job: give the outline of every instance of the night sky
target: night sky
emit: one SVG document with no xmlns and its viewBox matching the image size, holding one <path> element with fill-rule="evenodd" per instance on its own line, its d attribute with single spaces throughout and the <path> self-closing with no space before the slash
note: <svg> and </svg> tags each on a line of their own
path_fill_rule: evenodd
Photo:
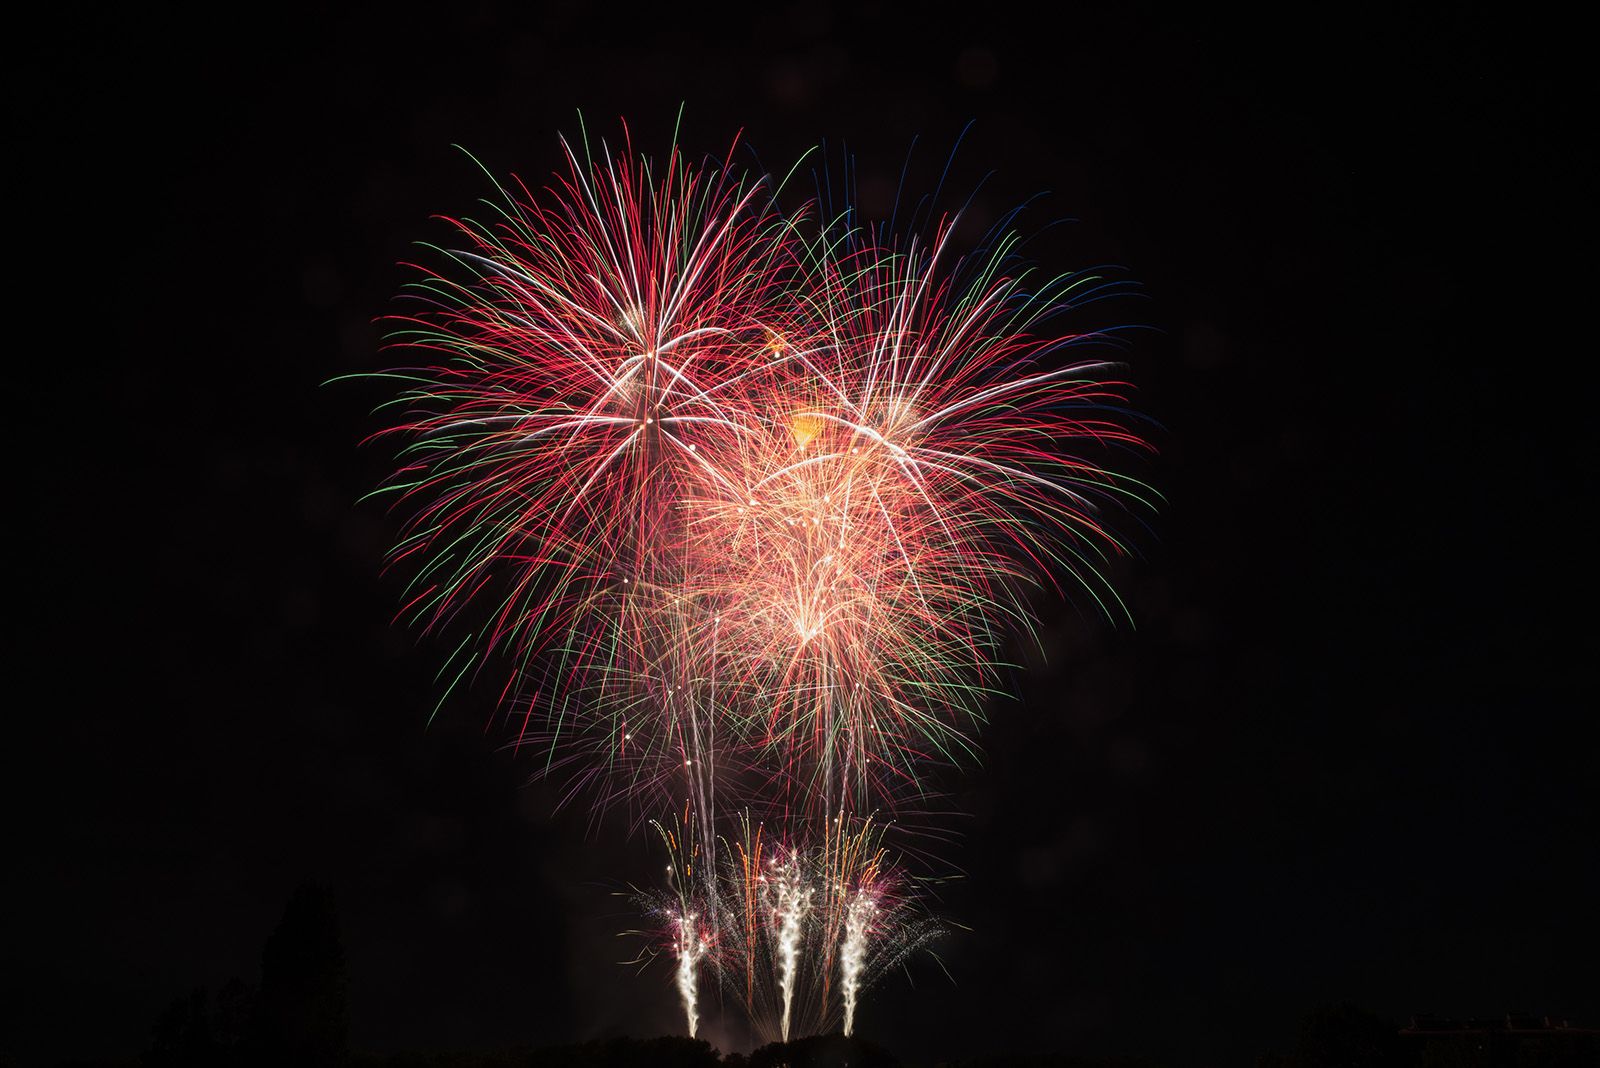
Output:
<svg viewBox="0 0 1600 1068">
<path fill-rule="evenodd" d="M 445 646 L 391 626 L 401 582 L 379 572 L 395 527 L 378 506 L 356 502 L 386 471 L 388 452 L 360 446 L 382 392 L 323 381 L 382 366 L 378 329 L 416 242 L 444 237 L 432 213 L 468 213 L 489 187 L 457 143 L 498 174 L 547 175 L 581 107 L 593 134 L 615 137 L 625 116 L 638 148 L 660 155 L 683 102 L 688 153 L 720 154 L 741 129 L 754 161 L 781 170 L 818 141 L 855 160 L 866 212 L 886 211 L 912 142 L 912 185 L 931 187 L 970 120 L 947 181 L 985 222 L 1032 196 L 1030 256 L 1054 270 L 1121 264 L 1144 294 L 1104 312 L 1142 325 L 1127 358 L 1161 456 L 1148 472 L 1168 501 L 1117 576 L 1138 629 L 1057 605 L 987 734 L 985 766 L 948 781 L 955 818 L 941 913 L 964 925 L 927 957 L 868 996 L 859 1030 L 912 1061 L 1011 1050 L 1146 1055 L 1173 1065 L 1249 1063 L 1316 1005 L 1347 1000 L 1399 1021 L 1412 1012 L 1600 1015 L 1592 562 L 1592 339 L 1553 326 L 1578 298 L 1568 266 L 1582 142 L 1539 32 L 1486 5 L 1441 19 L 1334 7 L 1321 21 L 1061 7 L 1052 21 L 977 3 L 940 17 L 875 5 L 747 5 L 736 14 L 468 4 L 326 16 L 57 12 L 57 24 L 14 39 L 9 212 L 8 386 L 12 613 L 0 923 L 0 1059 L 137 1054 L 160 1007 L 196 986 L 257 977 L 261 947 L 296 884 L 322 879 L 338 894 L 351 981 L 351 1045 L 374 1050 L 561 1042 L 679 1028 L 666 969 L 629 972 L 631 908 L 615 893 L 659 864 L 647 840 L 557 801 L 493 718 L 490 685 L 432 712 Z"/>
</svg>

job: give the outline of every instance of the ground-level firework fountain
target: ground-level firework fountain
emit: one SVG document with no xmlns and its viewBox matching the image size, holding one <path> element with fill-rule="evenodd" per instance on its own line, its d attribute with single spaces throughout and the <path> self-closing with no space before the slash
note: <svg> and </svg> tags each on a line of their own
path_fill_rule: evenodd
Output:
<svg viewBox="0 0 1600 1068">
<path fill-rule="evenodd" d="M 698 1030 L 698 970 L 700 963 L 712 946 L 706 931 L 700 926 L 698 913 L 684 912 L 677 917 L 677 933 L 673 946 L 673 952 L 677 959 L 676 980 L 678 990 L 683 1003 L 689 1036 L 696 1037 Z"/>
<path fill-rule="evenodd" d="M 840 951 L 841 971 L 841 983 L 844 1005 L 843 1031 L 846 1036 L 853 1034 L 855 1014 L 869 948 L 869 937 L 879 910 L 876 900 L 869 888 L 861 887 L 851 896 L 846 912 L 844 941 Z"/>
<path fill-rule="evenodd" d="M 926 769 L 968 759 L 997 682 L 1003 643 L 1030 624 L 1032 590 L 1076 588 L 1114 616 L 1121 606 L 1098 566 L 1124 549 L 1113 520 L 1152 495 L 1100 457 L 1142 450 L 1110 363 L 1075 358 L 1077 350 L 1116 344 L 1116 331 L 1065 332 L 1062 318 L 1117 288 L 1093 272 L 1037 278 L 1015 263 L 1016 236 L 1002 231 L 957 252 L 953 216 L 898 233 L 808 204 L 785 207 L 782 185 L 719 161 L 693 167 L 674 149 L 663 163 L 563 142 L 570 168 L 535 197 L 518 181 L 484 221 L 456 220 L 447 271 L 416 282 L 393 337 L 420 365 L 387 374 L 405 383 L 390 432 L 406 441 L 390 490 L 407 523 L 393 557 L 415 570 L 404 613 L 428 629 L 472 625 L 445 671 L 457 683 L 512 664 L 499 696 L 546 769 L 592 789 L 598 805 L 677 814 L 656 824 L 670 854 L 669 889 L 650 898 L 691 1035 L 697 1033 L 710 986 L 774 1038 L 856 1021 L 862 990 L 935 933 L 865 812 L 897 812 L 907 797 L 924 798 Z"/>
<path fill-rule="evenodd" d="M 779 986 L 782 998 L 781 1035 L 784 1042 L 789 1039 L 792 1016 L 792 1006 L 798 968 L 803 925 L 811 912 L 813 890 L 808 884 L 796 853 L 792 852 L 786 861 L 774 858 L 764 887 L 772 899 L 768 908 L 776 934 Z"/>
<path fill-rule="evenodd" d="M 676 984 L 690 1034 L 696 1034 L 706 983 L 723 1004 L 743 1013 L 757 1036 L 776 1041 L 841 1025 L 847 1034 L 853 1030 L 860 992 L 941 934 L 942 927 L 922 910 L 904 875 L 889 863 L 881 826 L 872 820 L 821 820 L 812 839 L 769 837 L 765 826 L 740 819 L 722 840 L 721 864 L 697 867 L 694 858 L 708 855 L 695 838 L 693 815 L 655 826 L 673 861 L 668 867 L 669 890 L 639 895 L 647 911 L 657 923 L 659 949 L 673 959 Z"/>
</svg>

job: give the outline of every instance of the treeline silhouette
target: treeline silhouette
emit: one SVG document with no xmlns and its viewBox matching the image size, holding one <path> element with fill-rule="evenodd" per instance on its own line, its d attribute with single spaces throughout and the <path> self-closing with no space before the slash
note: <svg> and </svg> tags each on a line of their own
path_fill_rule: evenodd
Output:
<svg viewBox="0 0 1600 1068">
<path fill-rule="evenodd" d="M 212 997 L 203 987 L 169 1005 L 156 1020 L 148 1047 L 137 1063 L 143 1068 L 275 1068 L 292 1065 L 307 1068 L 345 1068 L 348 1064 L 348 983 L 335 900 L 330 888 L 309 882 L 294 890 L 282 919 L 263 947 L 259 989 L 233 978 Z M 67 1062 L 89 1066 L 96 1062 Z"/>
<path fill-rule="evenodd" d="M 335 900 L 329 888 L 311 882 L 296 889 L 263 950 L 259 989 L 234 978 L 213 994 L 201 988 L 167 1006 L 153 1025 L 148 1047 L 138 1059 L 115 1061 L 61 1061 L 60 1068 L 858 1068 L 905 1068 L 902 1061 L 873 1043 L 836 1034 L 771 1044 L 747 1054 L 722 1054 L 704 1041 L 675 1036 L 646 1039 L 621 1038 L 556 1047 L 471 1051 L 365 1053 L 348 1050 L 348 984 Z M 1573 1028 L 1555 1029 L 1471 1022 L 1454 1031 L 1442 1027 L 1407 1028 L 1345 1003 L 1316 1009 L 1303 1018 L 1295 1042 L 1287 1049 L 1260 1056 L 1254 1068 L 1593 1068 L 1600 1063 L 1596 1032 Z M 1045 1054 L 992 1056 L 939 1062 L 933 1068 L 1159 1068 L 1149 1060 Z"/>
</svg>

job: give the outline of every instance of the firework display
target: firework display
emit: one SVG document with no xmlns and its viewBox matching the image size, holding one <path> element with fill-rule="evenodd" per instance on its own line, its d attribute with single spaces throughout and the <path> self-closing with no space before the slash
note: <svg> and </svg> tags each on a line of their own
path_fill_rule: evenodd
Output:
<svg viewBox="0 0 1600 1068">
<path fill-rule="evenodd" d="M 855 1022 L 860 992 L 936 933 L 872 813 L 895 813 L 926 792 L 928 769 L 963 762 L 1000 681 L 1004 643 L 1029 629 L 1037 589 L 1082 594 L 1110 615 L 1123 611 L 1101 568 L 1125 548 L 1113 520 L 1151 495 L 1107 459 L 1145 446 L 1129 424 L 1113 363 L 1075 359 L 1075 350 L 1113 340 L 1107 332 L 1066 333 L 1060 317 L 1107 290 L 1095 274 L 1037 278 L 1016 264 L 1016 237 L 1002 233 L 957 256 L 952 218 L 910 234 L 823 217 L 813 203 L 785 210 L 780 186 L 724 161 L 691 166 L 675 148 L 664 163 L 563 142 L 569 167 L 541 190 L 498 188 L 486 221 L 448 220 L 456 238 L 410 288 L 391 337 L 415 365 L 388 373 L 403 383 L 386 433 L 401 440 L 399 471 L 386 489 L 406 526 L 392 557 L 409 578 L 404 618 L 455 635 L 446 691 L 469 678 L 493 677 L 518 745 L 536 746 L 543 766 L 579 793 L 653 823 L 669 856 L 667 890 L 645 895 L 693 1036 L 710 996 L 741 1007 L 761 1034 L 779 1039 Z"/>
</svg>

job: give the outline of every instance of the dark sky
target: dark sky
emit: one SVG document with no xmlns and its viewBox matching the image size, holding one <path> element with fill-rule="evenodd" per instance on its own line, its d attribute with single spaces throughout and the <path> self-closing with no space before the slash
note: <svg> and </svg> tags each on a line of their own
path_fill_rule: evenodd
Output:
<svg viewBox="0 0 1600 1068">
<path fill-rule="evenodd" d="M 1016 679 L 1021 700 L 996 707 L 984 767 L 955 783 L 961 835 L 944 854 L 964 874 L 939 907 L 962 925 L 940 948 L 954 984 L 926 959 L 870 996 L 860 1029 L 914 1060 L 1006 1049 L 1145 1054 L 1175 1065 L 1248 1063 L 1316 1004 L 1346 1000 L 1386 1013 L 1598 1013 L 1593 712 L 1592 490 L 1592 338 L 1553 327 L 1576 299 L 1567 260 L 1585 125 L 1565 122 L 1551 33 L 1484 4 L 1436 19 L 1335 6 L 1313 20 L 1060 6 L 1053 20 L 978 3 L 941 17 L 877 5 L 752 5 L 713 19 L 670 4 L 645 17 L 598 5 L 460 5 L 322 16 L 63 12 L 14 44 L 11 245 L 7 407 L 14 413 L 13 621 L 0 922 L 0 1055 L 33 1060 L 138 1051 L 159 1008 L 194 986 L 257 976 L 260 949 L 295 884 L 321 878 L 339 894 L 352 983 L 352 1043 L 366 1049 L 555 1042 L 676 1027 L 666 974 L 621 969 L 632 913 L 613 891 L 658 863 L 646 840 L 554 804 L 472 694 L 425 726 L 444 649 L 390 626 L 400 587 L 378 574 L 390 521 L 355 500 L 382 476 L 387 455 L 359 448 L 374 393 L 318 383 L 380 365 L 375 318 L 406 276 L 395 264 L 489 190 L 457 143 L 498 173 L 547 174 L 581 107 L 595 132 L 614 135 L 625 115 L 641 149 L 664 150 L 681 101 L 689 153 L 721 153 L 738 130 L 772 168 L 821 140 L 855 157 L 866 199 L 892 186 L 915 138 L 914 175 L 935 176 L 970 119 L 950 180 L 988 218 L 1043 192 L 1032 255 L 1053 269 L 1123 263 L 1147 297 L 1113 312 L 1149 325 L 1128 356 L 1162 454 L 1151 475 L 1169 499 L 1137 561 L 1120 570 L 1138 630 L 1051 609 L 1040 658 Z"/>
</svg>

